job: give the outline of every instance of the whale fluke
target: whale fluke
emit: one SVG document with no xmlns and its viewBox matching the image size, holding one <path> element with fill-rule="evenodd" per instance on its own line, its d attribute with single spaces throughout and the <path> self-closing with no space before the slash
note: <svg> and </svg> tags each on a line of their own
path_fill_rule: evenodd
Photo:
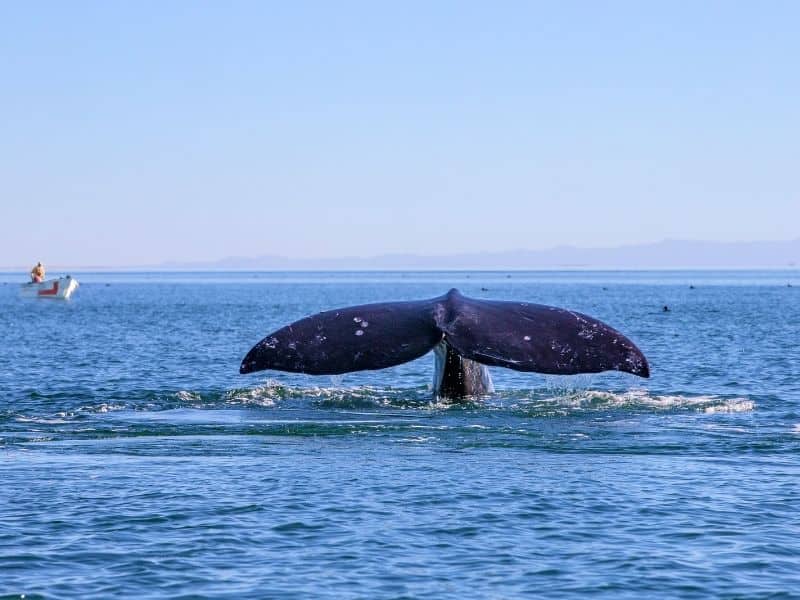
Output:
<svg viewBox="0 0 800 600">
<path fill-rule="evenodd" d="M 241 364 L 240 374 L 269 369 L 314 374 L 334 374 L 391 367 L 421 357 L 442 343 L 445 350 L 464 360 L 441 361 L 443 365 L 486 365 L 547 374 L 574 374 L 618 370 L 649 378 L 649 366 L 645 357 L 632 341 L 605 323 L 584 314 L 559 308 L 522 302 L 469 299 L 454 289 L 443 296 L 429 300 L 369 304 L 328 311 L 304 318 L 284 327 L 265 337 L 248 352 Z M 459 374 L 437 374 L 438 380 L 458 381 Z M 480 393 L 473 385 L 468 393 Z"/>
<path fill-rule="evenodd" d="M 339 374 L 356 371 L 382 369 L 414 360 L 431 351 L 442 338 L 442 333 L 436 326 L 433 316 L 434 301 L 410 301 L 370 304 L 327 311 L 301 319 L 268 335 L 252 348 L 243 359 L 240 369 L 242 374 L 267 369 L 322 375 Z"/>
<path fill-rule="evenodd" d="M 618 370 L 649 378 L 649 366 L 645 357 L 632 341 L 609 325 L 582 313 L 544 305 L 506 301 L 475 300 L 456 293 L 451 295 L 452 315 L 440 326 L 449 344 L 464 357 L 489 366 L 498 366 L 516 370 L 561 375 Z"/>
</svg>

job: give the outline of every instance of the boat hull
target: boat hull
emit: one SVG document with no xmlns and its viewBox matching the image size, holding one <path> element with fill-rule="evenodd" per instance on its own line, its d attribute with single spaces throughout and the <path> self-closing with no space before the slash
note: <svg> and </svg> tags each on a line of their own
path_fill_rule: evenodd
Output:
<svg viewBox="0 0 800 600">
<path fill-rule="evenodd" d="M 70 276 L 60 277 L 61 278 L 47 280 L 37 283 L 32 282 L 21 285 L 20 291 L 20 295 L 24 297 L 67 300 L 72 295 L 79 286 L 78 281 Z"/>
</svg>

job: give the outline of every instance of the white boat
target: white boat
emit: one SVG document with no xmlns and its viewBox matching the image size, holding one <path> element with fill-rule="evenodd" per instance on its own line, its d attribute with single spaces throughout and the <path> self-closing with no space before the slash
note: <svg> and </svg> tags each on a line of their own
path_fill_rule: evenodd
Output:
<svg viewBox="0 0 800 600">
<path fill-rule="evenodd" d="M 50 279 L 38 283 L 32 282 L 26 283 L 21 285 L 20 294 L 24 297 L 51 298 L 56 299 L 69 299 L 70 297 L 79 286 L 78 281 L 69 275 L 55 279 Z"/>
</svg>

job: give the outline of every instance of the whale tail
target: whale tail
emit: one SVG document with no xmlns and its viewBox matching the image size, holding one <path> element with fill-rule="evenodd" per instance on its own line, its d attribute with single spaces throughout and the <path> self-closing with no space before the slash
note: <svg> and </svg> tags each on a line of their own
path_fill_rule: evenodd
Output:
<svg viewBox="0 0 800 600">
<path fill-rule="evenodd" d="M 327 311 L 301 319 L 266 336 L 247 353 L 240 366 L 242 374 L 268 369 L 311 374 L 334 374 L 387 368 L 419 358 L 430 351 L 443 340 L 464 358 L 485 365 L 549 374 L 597 373 L 611 369 L 649 378 L 649 365 L 644 355 L 631 340 L 610 326 L 584 314 L 559 308 L 522 302 L 479 300 L 466 297 L 454 289 L 443 296 L 429 300 L 370 304 Z"/>
</svg>

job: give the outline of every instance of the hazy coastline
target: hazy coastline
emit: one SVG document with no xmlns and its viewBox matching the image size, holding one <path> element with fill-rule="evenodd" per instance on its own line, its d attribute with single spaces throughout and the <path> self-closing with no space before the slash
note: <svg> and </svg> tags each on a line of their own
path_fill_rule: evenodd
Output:
<svg viewBox="0 0 800 600">
<path fill-rule="evenodd" d="M 684 240 L 665 240 L 653 243 L 610 247 L 588 248 L 561 246 L 539 250 L 519 250 L 432 255 L 412 254 L 384 254 L 368 257 L 337 257 L 295 258 L 271 254 L 252 257 L 227 257 L 216 260 L 183 261 L 169 260 L 154 264 L 130 265 L 76 265 L 52 263 L 51 270 L 100 271 L 249 271 L 402 271 L 587 270 L 699 270 L 795 269 L 800 265 L 800 238 L 782 241 L 725 242 Z M 0 266 L 0 271 L 17 271 L 27 266 Z"/>
</svg>

